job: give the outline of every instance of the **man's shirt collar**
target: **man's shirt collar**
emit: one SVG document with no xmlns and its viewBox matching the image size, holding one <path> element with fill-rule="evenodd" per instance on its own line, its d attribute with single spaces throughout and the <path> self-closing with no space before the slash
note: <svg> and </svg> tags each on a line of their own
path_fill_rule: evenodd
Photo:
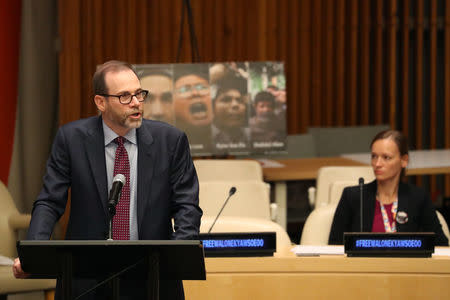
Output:
<svg viewBox="0 0 450 300">
<path fill-rule="evenodd" d="M 103 129 L 104 133 L 104 138 L 105 146 L 109 145 L 114 139 L 118 137 L 118 136 L 112 129 L 108 127 L 104 121 L 102 120 Z M 126 140 L 134 144 L 136 144 L 136 128 L 132 128 L 124 137 Z"/>
</svg>

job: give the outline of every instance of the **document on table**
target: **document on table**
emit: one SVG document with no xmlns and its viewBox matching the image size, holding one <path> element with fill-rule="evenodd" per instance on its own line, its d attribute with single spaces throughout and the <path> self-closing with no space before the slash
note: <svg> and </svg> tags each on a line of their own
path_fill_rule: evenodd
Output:
<svg viewBox="0 0 450 300">
<path fill-rule="evenodd" d="M 344 246 L 325 246 L 303 245 L 297 245 L 290 250 L 298 256 L 309 256 L 332 255 L 343 255 L 345 254 L 344 250 Z M 450 256 L 450 247 L 436 247 L 433 256 Z"/>
<path fill-rule="evenodd" d="M 434 252 L 433 255 L 434 256 L 450 256 L 450 247 L 436 247 Z"/>
<path fill-rule="evenodd" d="M 259 161 L 263 168 L 279 168 L 284 167 L 284 164 L 278 162 L 274 160 L 266 159 L 257 159 L 257 161 Z"/>
<path fill-rule="evenodd" d="M 5 266 L 9 266 L 8 265 L 12 266 L 14 263 L 14 262 L 11 258 L 0 255 L 0 267 L 1 265 Z"/>
<path fill-rule="evenodd" d="M 297 256 L 310 256 L 331 255 L 344 255 L 344 246 L 339 245 L 335 246 L 324 246 L 304 245 L 298 245 L 291 249 Z"/>
</svg>

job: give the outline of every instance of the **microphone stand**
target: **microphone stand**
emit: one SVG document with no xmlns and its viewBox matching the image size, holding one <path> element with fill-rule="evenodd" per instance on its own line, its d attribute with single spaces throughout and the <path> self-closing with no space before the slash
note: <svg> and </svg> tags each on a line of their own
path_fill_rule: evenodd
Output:
<svg viewBox="0 0 450 300">
<path fill-rule="evenodd" d="M 113 239 L 113 217 L 115 216 L 116 212 L 116 207 L 121 196 L 121 193 L 122 189 L 126 182 L 126 177 L 122 174 L 116 174 L 118 175 L 114 176 L 113 183 L 111 189 L 109 193 L 108 201 L 109 223 L 109 227 L 107 240 L 112 241 Z"/>
<path fill-rule="evenodd" d="M 361 178 L 359 178 L 360 196 L 360 232 L 363 232 L 363 188 L 364 180 L 361 176 Z"/>
<path fill-rule="evenodd" d="M 113 217 L 114 217 L 116 213 L 116 209 L 114 205 L 109 205 L 109 225 L 108 236 L 107 240 L 110 241 L 114 240 L 113 239 L 112 232 L 113 234 Z"/>
<path fill-rule="evenodd" d="M 234 187 L 233 186 L 230 190 L 229 194 L 227 198 L 219 212 L 210 228 L 209 227 L 208 234 L 209 234 L 214 226 L 218 218 L 221 214 L 223 210 L 231 196 L 233 196 L 236 191 L 236 188 Z"/>
</svg>

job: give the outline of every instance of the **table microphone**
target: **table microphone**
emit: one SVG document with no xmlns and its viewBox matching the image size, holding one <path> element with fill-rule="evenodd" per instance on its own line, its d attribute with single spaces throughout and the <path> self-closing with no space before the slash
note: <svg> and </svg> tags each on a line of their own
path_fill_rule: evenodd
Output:
<svg viewBox="0 0 450 300">
<path fill-rule="evenodd" d="M 210 228 L 209 227 L 208 234 L 210 233 L 218 218 L 222 212 L 228 201 L 231 197 L 231 196 L 235 194 L 236 190 L 236 186 L 235 188 L 234 186 L 230 188 L 228 198 L 227 196 L 226 200 L 223 205 L 219 212 Z"/>
<path fill-rule="evenodd" d="M 363 232 L 363 192 L 364 178 L 360 177 L 359 180 L 360 198 L 360 231 Z"/>
<path fill-rule="evenodd" d="M 111 215 L 115 215 L 115 211 L 116 205 L 117 205 L 120 198 L 122 189 L 126 182 L 126 177 L 122 174 L 116 174 L 118 175 L 114 176 L 113 183 L 109 194 L 108 205 L 109 210 Z"/>
</svg>

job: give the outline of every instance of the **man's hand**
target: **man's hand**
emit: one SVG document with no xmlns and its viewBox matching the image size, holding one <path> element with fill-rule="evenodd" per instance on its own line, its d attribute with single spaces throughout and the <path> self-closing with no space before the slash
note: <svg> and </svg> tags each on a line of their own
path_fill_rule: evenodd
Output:
<svg viewBox="0 0 450 300">
<path fill-rule="evenodd" d="M 14 263 L 12 269 L 13 269 L 13 273 L 15 277 L 15 278 L 19 278 L 23 279 L 29 277 L 30 275 L 29 273 L 25 273 L 22 269 L 20 260 L 18 259 L 20 258 L 15 258 Z"/>
</svg>

